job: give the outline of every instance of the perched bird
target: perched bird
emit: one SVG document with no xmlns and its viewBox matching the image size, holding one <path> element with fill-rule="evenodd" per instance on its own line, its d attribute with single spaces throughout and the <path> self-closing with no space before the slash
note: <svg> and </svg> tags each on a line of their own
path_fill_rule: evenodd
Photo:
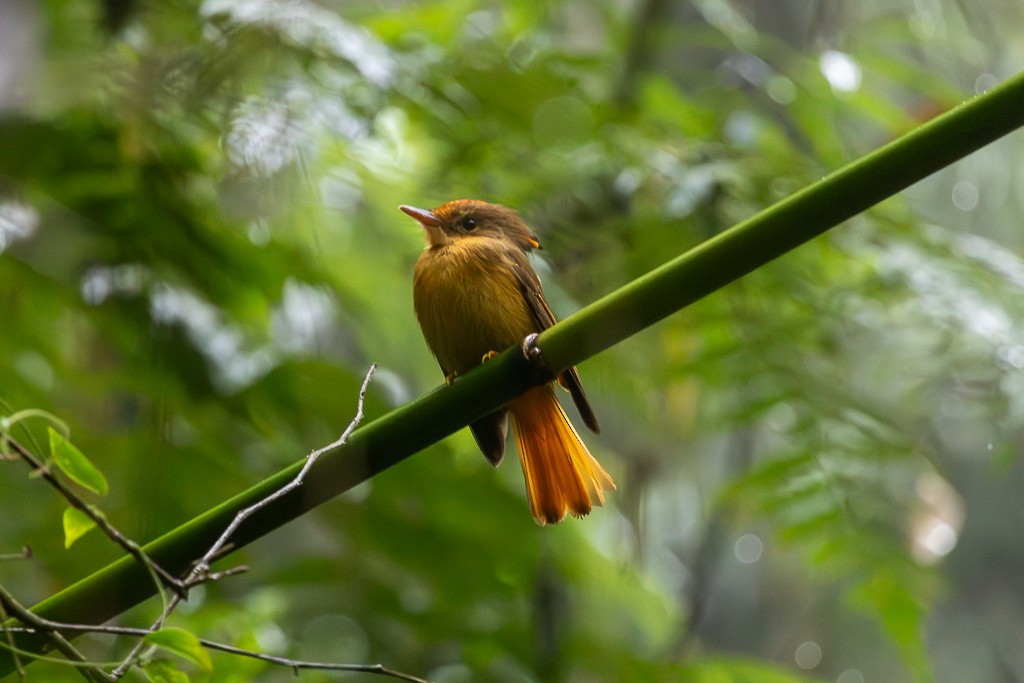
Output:
<svg viewBox="0 0 1024 683">
<path fill-rule="evenodd" d="M 479 200 L 454 200 L 430 211 L 403 205 L 399 209 L 417 220 L 426 231 L 426 247 L 417 262 L 414 275 L 414 309 L 425 339 L 449 382 L 503 350 L 553 325 L 555 320 L 544 297 L 539 278 L 529 262 L 528 253 L 541 245 L 514 210 Z M 504 456 L 508 417 L 511 413 L 533 518 L 541 525 L 561 522 L 567 512 L 582 517 L 604 501 L 603 490 L 616 488 L 612 479 L 586 448 L 555 396 L 552 383 L 529 390 L 502 409 L 469 425 L 478 445 L 491 464 L 498 466 Z M 559 375 L 558 383 L 568 389 L 586 425 L 596 433 L 599 425 L 582 387 L 578 373 L 573 366 Z"/>
</svg>

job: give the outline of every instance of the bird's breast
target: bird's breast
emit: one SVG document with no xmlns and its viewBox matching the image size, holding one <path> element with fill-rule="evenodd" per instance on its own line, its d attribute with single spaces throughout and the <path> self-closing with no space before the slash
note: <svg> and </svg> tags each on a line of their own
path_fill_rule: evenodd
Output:
<svg viewBox="0 0 1024 683">
<path fill-rule="evenodd" d="M 414 309 L 426 341 L 445 373 L 463 373 L 480 363 L 483 356 L 491 351 L 502 351 L 538 328 L 525 301 L 512 263 L 501 249 L 489 247 L 484 240 L 465 239 L 443 247 L 427 248 L 419 258 L 414 275 Z"/>
</svg>

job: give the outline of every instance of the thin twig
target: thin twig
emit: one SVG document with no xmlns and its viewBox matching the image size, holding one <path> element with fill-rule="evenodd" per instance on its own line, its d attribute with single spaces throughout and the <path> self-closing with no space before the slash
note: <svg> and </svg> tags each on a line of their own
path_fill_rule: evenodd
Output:
<svg viewBox="0 0 1024 683">
<path fill-rule="evenodd" d="M 208 571 L 210 563 L 246 519 L 274 501 L 286 495 L 303 484 L 306 475 L 321 455 L 344 444 L 363 418 L 363 409 L 366 392 L 377 367 L 375 362 L 370 367 L 362 383 L 358 398 L 356 415 L 342 434 L 336 441 L 313 451 L 309 454 L 303 467 L 293 480 L 265 498 L 250 506 L 239 511 L 233 520 L 194 568 L 187 579 L 186 583 Z"/>
<path fill-rule="evenodd" d="M 152 573 L 158 576 L 163 585 L 171 589 L 177 595 L 184 598 L 187 594 L 187 590 L 181 581 L 156 563 L 133 541 L 125 536 L 109 522 L 102 513 L 83 499 L 50 470 L 34 453 L 8 434 L 3 438 L 26 463 L 65 498 L 70 505 L 86 514 L 107 536 L 146 567 Z"/>
<path fill-rule="evenodd" d="M 62 653 L 67 659 L 77 663 L 76 669 L 89 681 L 99 681 L 110 682 L 116 679 L 88 661 L 63 635 L 60 630 L 52 627 L 55 623 L 38 616 L 22 605 L 0 584 L 0 609 L 4 616 L 11 615 L 23 623 L 30 625 L 47 634 L 56 649 Z M 9 633 L 11 650 L 16 653 L 16 648 L 12 637 Z"/>
<path fill-rule="evenodd" d="M 6 623 L 9 616 L 3 601 L 0 601 L 0 627 L 3 631 L 7 646 L 10 650 L 16 673 L 18 674 L 19 678 L 24 679 L 26 674 L 17 649 L 13 634 L 11 630 L 2 627 L 2 624 Z"/>
<path fill-rule="evenodd" d="M 222 551 L 242 523 L 256 512 L 302 485 L 307 474 L 320 456 L 329 451 L 346 443 L 349 437 L 363 419 L 365 397 L 370 383 L 377 368 L 377 364 L 373 363 L 366 373 L 359 392 L 356 413 L 352 420 L 337 440 L 313 451 L 308 455 L 305 464 L 293 480 L 273 493 L 250 506 L 239 511 L 218 539 L 196 563 L 182 583 L 187 588 L 212 579 L 210 572 L 210 564 Z M 148 645 L 143 641 L 139 641 L 112 674 L 116 680 L 124 676 Z M 166 604 L 161 614 L 151 627 L 150 631 L 161 628 L 183 598 L 175 594 Z"/>
<path fill-rule="evenodd" d="M 391 669 L 381 664 L 348 664 L 317 662 L 298 660 L 255 652 L 220 643 L 199 639 L 200 643 L 206 648 L 256 659 L 289 667 L 295 669 L 307 669 L 358 672 L 383 675 L 415 683 L 429 683 L 424 679 Z"/>
<path fill-rule="evenodd" d="M 337 440 L 310 453 L 302 469 L 292 481 L 257 503 L 238 512 L 232 522 L 199 561 L 195 563 L 186 579 L 182 581 L 172 576 L 149 558 L 136 543 L 125 537 L 102 516 L 49 471 L 31 451 L 5 433 L 4 440 L 72 505 L 86 513 L 115 542 L 139 560 L 174 589 L 175 593 L 165 604 L 162 614 L 149 629 L 113 626 L 69 624 L 52 621 L 39 616 L 24 607 L 0 584 L 0 617 L 12 616 L 27 626 L 4 629 L 12 654 L 18 652 L 12 636 L 16 632 L 45 633 L 53 641 L 54 647 L 70 660 L 87 680 L 107 682 L 120 680 L 136 661 L 147 644 L 141 639 L 125 659 L 109 674 L 89 662 L 62 634 L 66 632 L 145 636 L 162 627 L 178 604 L 186 597 L 189 588 L 199 583 L 215 580 L 246 571 L 247 567 L 241 566 L 214 573 L 210 572 L 210 565 L 228 546 L 232 536 L 246 519 L 274 501 L 302 485 L 306 476 L 319 457 L 326 452 L 344 444 L 363 418 L 366 391 L 378 366 L 372 364 L 364 378 L 358 397 L 356 415 Z M 294 669 L 315 669 L 360 672 L 384 675 L 416 683 L 426 683 L 421 679 L 380 665 L 337 664 L 296 660 L 244 650 L 233 646 L 204 639 L 198 640 L 206 648 L 288 666 Z M 0 559 L 20 559 L 30 557 L 32 552 L 27 546 L 20 554 L 0 556 Z M 24 676 L 22 664 L 17 660 L 17 671 Z"/>
<path fill-rule="evenodd" d="M 307 669 L 355 672 L 383 675 L 414 683 L 428 683 L 425 679 L 392 669 L 381 664 L 348 664 L 299 660 L 261 653 L 203 638 L 197 638 L 199 644 L 208 649 L 251 658 L 296 669 Z M 11 632 L 25 632 L 30 633 L 56 631 L 71 631 L 81 633 L 94 633 L 112 635 L 144 637 L 152 633 L 151 629 L 131 627 L 96 625 L 65 624 L 37 618 L 38 627 L 18 627 L 10 629 Z"/>
<path fill-rule="evenodd" d="M 250 568 L 246 565 L 240 565 L 229 569 L 218 572 L 211 572 L 207 574 L 206 581 L 218 581 L 222 579 L 248 572 Z"/>
<path fill-rule="evenodd" d="M 22 547 L 21 551 L 17 553 L 0 554 L 0 562 L 7 561 L 31 559 L 33 554 L 31 549 L 28 545 Z"/>
</svg>

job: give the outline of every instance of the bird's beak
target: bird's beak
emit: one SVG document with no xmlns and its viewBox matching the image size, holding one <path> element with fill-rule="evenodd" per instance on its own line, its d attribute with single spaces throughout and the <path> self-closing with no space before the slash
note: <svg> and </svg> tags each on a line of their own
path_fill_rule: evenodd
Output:
<svg viewBox="0 0 1024 683">
<path fill-rule="evenodd" d="M 406 205 L 401 205 L 399 209 L 419 222 L 426 228 L 437 227 L 441 225 L 442 221 L 438 218 L 430 211 Z"/>
</svg>

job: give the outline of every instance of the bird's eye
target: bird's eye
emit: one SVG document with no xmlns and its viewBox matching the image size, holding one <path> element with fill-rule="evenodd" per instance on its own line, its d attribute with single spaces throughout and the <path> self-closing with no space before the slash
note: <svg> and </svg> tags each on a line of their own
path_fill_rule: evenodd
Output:
<svg viewBox="0 0 1024 683">
<path fill-rule="evenodd" d="M 467 231 L 472 231 L 477 228 L 477 223 L 475 219 L 471 218 L 466 218 L 461 221 L 461 226 Z"/>
</svg>

